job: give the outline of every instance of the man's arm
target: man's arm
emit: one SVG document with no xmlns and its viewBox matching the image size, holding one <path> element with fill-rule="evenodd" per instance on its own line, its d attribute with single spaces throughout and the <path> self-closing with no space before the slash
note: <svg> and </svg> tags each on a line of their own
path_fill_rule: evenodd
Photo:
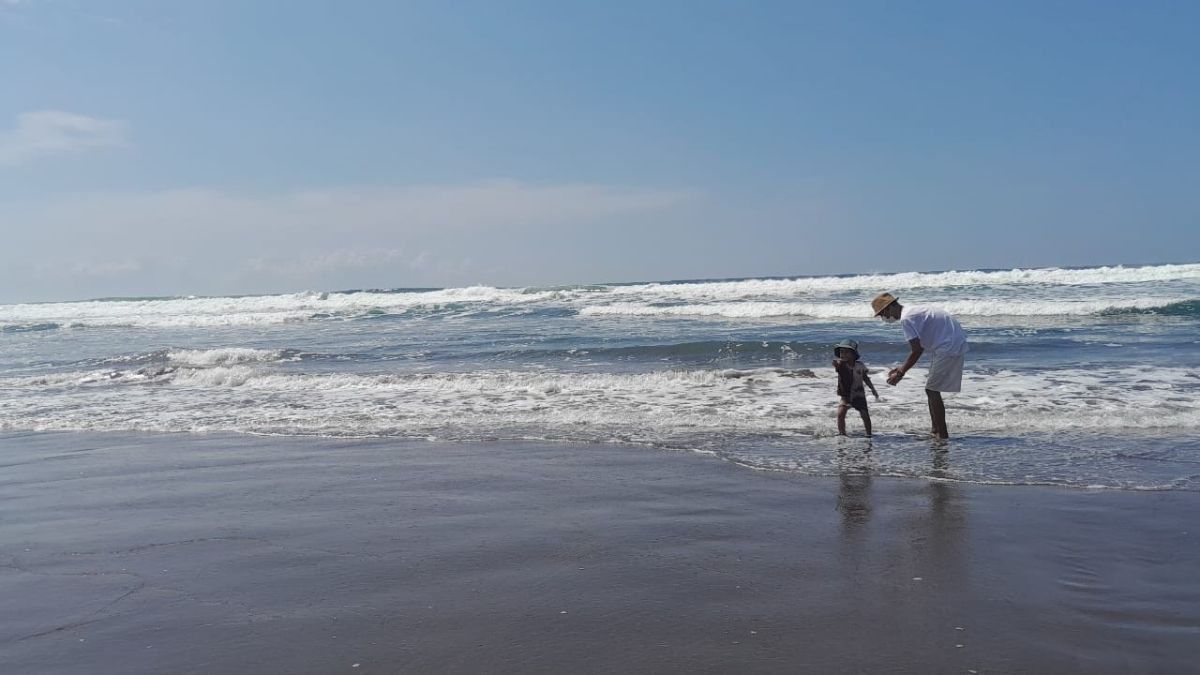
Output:
<svg viewBox="0 0 1200 675">
<path fill-rule="evenodd" d="M 924 351 L 919 338 L 914 338 L 909 340 L 910 348 L 910 353 L 905 362 L 901 366 L 890 371 L 887 380 L 888 384 L 893 385 L 897 384 L 917 362 Z"/>
</svg>

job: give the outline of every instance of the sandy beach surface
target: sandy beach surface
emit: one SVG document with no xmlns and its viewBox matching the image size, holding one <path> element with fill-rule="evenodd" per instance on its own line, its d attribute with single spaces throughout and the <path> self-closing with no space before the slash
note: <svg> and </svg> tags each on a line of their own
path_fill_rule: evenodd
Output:
<svg viewBox="0 0 1200 675">
<path fill-rule="evenodd" d="M 104 435 L 38 433 L 0 435 L 0 673 L 665 673 L 1183 673 L 1200 671 L 1200 493 L 987 486 L 865 476 L 811 477 L 753 471 L 712 457 L 621 446 L 518 443 L 457 444 L 212 435 Z"/>
</svg>

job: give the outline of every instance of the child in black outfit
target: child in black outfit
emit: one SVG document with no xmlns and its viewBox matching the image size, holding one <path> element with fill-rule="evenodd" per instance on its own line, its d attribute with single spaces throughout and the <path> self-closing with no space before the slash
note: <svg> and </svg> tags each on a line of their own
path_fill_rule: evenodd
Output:
<svg viewBox="0 0 1200 675">
<path fill-rule="evenodd" d="M 838 388 L 839 404 L 837 412 L 837 426 L 840 435 L 846 435 L 845 418 L 849 408 L 853 408 L 859 411 L 868 437 L 872 436 L 872 426 L 865 395 L 864 385 L 869 387 L 877 402 L 880 398 L 869 376 L 869 369 L 859 360 L 858 345 L 856 341 L 847 339 L 838 344 L 834 350 L 835 357 L 833 365 L 838 374 Z"/>
</svg>

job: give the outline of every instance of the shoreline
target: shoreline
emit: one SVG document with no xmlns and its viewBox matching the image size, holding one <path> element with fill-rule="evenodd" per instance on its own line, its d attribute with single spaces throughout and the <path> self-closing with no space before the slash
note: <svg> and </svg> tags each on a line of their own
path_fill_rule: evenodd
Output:
<svg viewBox="0 0 1200 675">
<path fill-rule="evenodd" d="M 1194 644 L 1200 636 L 1200 530 L 1194 524 L 1200 493 L 1180 491 L 1093 490 L 1058 486 L 1001 486 L 858 474 L 824 477 L 756 470 L 700 453 L 605 444 L 470 443 L 259 436 L 36 433 L 0 433 L 0 484 L 5 516 L 0 522 L 0 583 L 9 609 L 0 620 L 0 671 L 25 673 L 388 672 L 1046 672 L 1197 672 Z"/>
</svg>

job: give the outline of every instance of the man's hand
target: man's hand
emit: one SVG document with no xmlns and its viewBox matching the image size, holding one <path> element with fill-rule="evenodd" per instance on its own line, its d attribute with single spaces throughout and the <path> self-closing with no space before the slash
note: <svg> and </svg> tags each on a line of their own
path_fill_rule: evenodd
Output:
<svg viewBox="0 0 1200 675">
<path fill-rule="evenodd" d="M 887 381 L 888 384 L 894 386 L 904 377 L 904 372 L 899 368 L 893 368 L 888 372 Z"/>
</svg>

